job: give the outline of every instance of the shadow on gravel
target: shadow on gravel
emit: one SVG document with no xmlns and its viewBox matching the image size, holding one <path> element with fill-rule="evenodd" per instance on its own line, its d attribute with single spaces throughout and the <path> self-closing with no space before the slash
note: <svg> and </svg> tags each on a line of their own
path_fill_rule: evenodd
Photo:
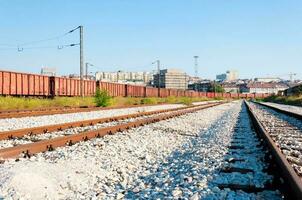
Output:
<svg viewBox="0 0 302 200">
<path fill-rule="evenodd" d="M 130 189 L 126 190 L 125 195 L 125 199 L 165 199 L 174 197 L 189 198 L 193 196 L 194 200 L 199 199 L 198 196 L 203 191 L 207 190 L 207 181 L 217 170 L 222 163 L 216 159 L 221 159 L 221 154 L 224 153 L 220 146 L 225 146 L 225 140 L 220 138 L 225 128 L 223 124 L 230 119 L 229 115 L 229 111 L 223 113 L 219 119 L 215 121 L 205 130 L 200 131 L 199 135 L 191 136 L 191 138 L 188 142 L 184 144 L 182 149 L 175 151 L 168 157 L 164 163 L 160 163 L 158 167 L 150 169 L 151 174 L 146 176 L 142 176 L 136 181 L 137 185 Z"/>
<path fill-rule="evenodd" d="M 207 193 L 202 199 L 276 199 L 282 199 L 281 194 L 276 190 L 274 177 L 267 173 L 270 166 L 268 165 L 266 152 L 255 131 L 252 126 L 251 120 L 248 113 L 247 108 L 244 103 L 241 106 L 241 110 L 236 120 L 236 123 L 233 129 L 229 145 L 225 146 L 227 149 L 221 162 L 221 166 L 215 169 L 216 176 L 208 182 L 208 186 L 212 188 L 212 192 Z"/>
</svg>

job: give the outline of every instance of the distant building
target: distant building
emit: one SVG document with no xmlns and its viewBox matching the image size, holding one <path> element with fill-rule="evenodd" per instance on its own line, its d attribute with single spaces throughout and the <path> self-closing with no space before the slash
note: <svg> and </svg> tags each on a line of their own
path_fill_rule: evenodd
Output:
<svg viewBox="0 0 302 200">
<path fill-rule="evenodd" d="M 265 93 L 274 94 L 278 94 L 278 92 L 282 92 L 288 88 L 288 87 L 286 84 L 282 83 L 276 83 L 272 82 L 268 83 L 260 82 L 252 82 L 245 84 L 241 85 L 240 90 L 243 93 Z"/>
<path fill-rule="evenodd" d="M 189 84 L 189 89 L 191 90 L 195 90 L 201 92 L 209 92 L 213 85 L 213 82 L 209 80 L 201 80 L 200 82 Z"/>
<path fill-rule="evenodd" d="M 42 67 L 41 70 L 41 75 L 50 76 L 56 76 L 56 68 Z"/>
<path fill-rule="evenodd" d="M 191 84 L 197 83 L 202 81 L 203 80 L 199 77 L 188 76 L 188 83 Z"/>
<path fill-rule="evenodd" d="M 149 72 L 128 72 L 118 71 L 116 72 L 96 72 L 95 76 L 96 80 L 98 80 L 106 82 L 111 82 L 126 83 L 130 84 L 147 85 L 149 84 L 153 77 L 153 74 Z"/>
<path fill-rule="evenodd" d="M 238 79 L 238 71 L 234 70 L 230 70 L 226 71 L 226 73 L 217 75 L 216 76 L 216 80 L 223 82 L 226 81 L 233 81 Z"/>
<path fill-rule="evenodd" d="M 222 82 L 227 80 L 227 74 L 218 74 L 220 75 L 216 75 L 216 80 L 217 80 Z"/>
<path fill-rule="evenodd" d="M 188 89 L 188 75 L 184 72 L 180 70 L 176 69 L 163 69 L 165 70 L 160 70 L 160 74 L 155 74 L 154 77 L 154 86 L 156 86 L 160 85 L 161 88 L 176 89 L 181 89 L 185 90 Z"/>
<path fill-rule="evenodd" d="M 302 93 L 302 83 L 298 84 L 294 85 L 296 86 L 290 87 L 284 91 L 284 93 L 286 96 L 297 95 L 301 95 Z"/>
<path fill-rule="evenodd" d="M 257 82 L 279 82 L 282 80 L 280 78 L 276 77 L 265 77 L 261 78 L 255 78 L 254 81 Z"/>
<path fill-rule="evenodd" d="M 235 83 L 230 83 L 224 82 L 226 83 L 222 83 L 222 87 L 223 87 L 225 92 L 230 93 L 239 93 L 240 91 L 240 86 Z"/>
</svg>

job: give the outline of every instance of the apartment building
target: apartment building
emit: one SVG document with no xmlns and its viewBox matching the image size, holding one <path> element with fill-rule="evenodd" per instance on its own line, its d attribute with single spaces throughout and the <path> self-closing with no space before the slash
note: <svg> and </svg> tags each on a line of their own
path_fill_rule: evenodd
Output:
<svg viewBox="0 0 302 200">
<path fill-rule="evenodd" d="M 154 86 L 156 86 L 160 85 L 161 88 L 176 89 L 181 89 L 185 90 L 188 89 L 188 82 L 189 78 L 187 74 L 184 72 L 180 70 L 176 69 L 162 69 L 164 70 L 160 70 L 160 74 L 155 74 L 154 77 Z"/>
<path fill-rule="evenodd" d="M 148 85 L 153 78 L 153 74 L 149 72 L 130 72 L 119 71 L 115 72 L 96 72 L 96 76 L 95 74 L 96 80 L 107 82 L 129 83 L 130 85 L 131 83 L 135 84 Z"/>
</svg>

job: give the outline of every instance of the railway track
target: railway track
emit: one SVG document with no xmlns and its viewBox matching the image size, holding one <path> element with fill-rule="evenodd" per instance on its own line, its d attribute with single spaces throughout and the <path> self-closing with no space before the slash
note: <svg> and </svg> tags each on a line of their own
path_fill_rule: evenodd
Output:
<svg viewBox="0 0 302 200">
<path fill-rule="evenodd" d="M 155 111 L 145 112 L 127 115 L 83 121 L 47 126 L 32 128 L 9 131 L 0 133 L 0 140 L 10 140 L 14 139 L 16 140 L 24 138 L 30 143 L 18 145 L 15 142 L 16 146 L 0 149 L 0 158 L 4 159 L 22 157 L 29 157 L 33 154 L 40 152 L 53 150 L 53 149 L 61 146 L 70 145 L 81 141 L 85 141 L 90 139 L 103 136 L 107 134 L 113 134 L 124 130 L 167 119 L 214 106 L 222 104 L 220 103 L 210 103 L 208 104 L 200 105 Z M 94 130 L 83 131 L 79 133 L 76 131 L 75 133 L 63 135 L 61 134 L 57 137 L 49 139 L 35 140 L 33 142 L 32 136 L 36 136 L 40 134 L 44 134 L 55 131 L 61 131 L 77 127 L 93 126 L 98 124 L 105 123 L 116 122 L 121 120 L 121 122 L 107 127 L 106 124 Z M 135 119 L 133 120 L 124 122 L 122 121 L 128 119 Z"/>
<path fill-rule="evenodd" d="M 284 116 L 287 126 L 274 122 L 271 111 L 267 108 L 251 103 L 244 103 L 234 102 L 215 107 L 223 103 L 218 103 L 166 110 L 158 113 L 150 112 L 147 116 L 142 113 L 138 113 L 127 119 L 121 116 L 115 120 L 108 121 L 104 120 L 99 128 L 95 130 L 85 130 L 85 125 L 78 127 L 84 132 L 42 140 L 0 150 L 0 157 L 6 158 L 31 157 L 31 159 L 21 159 L 20 164 L 16 164 L 16 171 L 21 167 L 27 166 L 27 170 L 32 167 L 43 166 L 52 171 L 54 166 L 70 164 L 64 171 L 75 165 L 75 176 L 85 175 L 80 184 L 68 182 L 69 178 L 63 178 L 61 184 L 72 184 L 67 191 L 74 191 L 76 195 L 80 190 L 84 197 L 102 197 L 134 199 L 152 199 L 169 197 L 190 199 L 300 199 L 302 195 L 301 190 L 301 178 L 294 164 L 287 155 L 293 156 L 297 154 L 297 148 L 287 153 L 292 146 L 282 140 L 276 140 L 277 135 L 284 135 L 288 130 L 293 131 L 297 134 L 300 128 L 292 129 L 288 126 L 292 123 L 297 126 L 297 121 L 288 121 L 289 116 Z M 81 141 L 116 133 L 134 127 L 138 127 L 114 136 L 107 136 L 101 139 L 89 141 L 51 152 L 56 147 L 74 144 Z M 82 181 L 86 182 L 96 192 L 92 194 L 81 189 Z M 143 125 L 182 115 L 187 113 L 191 114 L 147 126 L 139 127 Z M 101 179 L 99 173 L 100 169 L 107 175 Z M 34 136 L 42 137 L 45 133 L 41 131 Z M 164 154 L 166 148 L 170 148 L 177 143 L 171 150 Z M 56 171 L 54 176 L 65 176 Z M 82 164 L 88 162 L 93 162 L 88 166 Z M 165 159 L 159 159 L 163 155 L 167 155 Z M 18 140 L 25 137 L 23 136 L 14 138 Z M 151 161 L 156 158 L 160 160 L 157 162 Z M 62 127 L 62 131 L 71 129 Z M 13 137 L 5 138 L 9 142 Z M 9 161 L 5 166 L 12 166 Z M 35 154 L 44 151 L 48 153 Z M 4 188 L 1 190 L 12 191 Z M 280 113 L 274 113 L 280 117 Z M 57 134 L 51 132 L 46 134 Z M 273 128 L 278 128 L 278 132 Z M 86 125 L 90 126 L 89 121 Z M 132 134 L 136 135 L 133 139 Z"/>
<path fill-rule="evenodd" d="M 270 151 L 274 161 L 278 164 L 278 171 L 282 176 L 285 183 L 284 186 L 293 196 L 293 197 L 298 199 L 302 197 L 302 127 L 301 118 L 296 113 L 292 113 L 278 108 L 266 105 L 253 103 L 246 103 L 249 109 L 250 114 L 255 128 L 259 134 L 263 139 L 267 145 Z"/>
<path fill-rule="evenodd" d="M 131 106 L 125 106 L 109 107 L 105 108 L 101 107 L 73 107 L 53 108 L 34 109 L 30 110 L 28 109 L 22 110 L 14 110 L 0 111 L 0 119 L 11 118 L 18 118 L 36 116 L 51 115 L 58 114 L 73 113 L 82 112 L 86 112 L 104 110 L 113 109 L 130 108 L 141 107 L 146 105 L 133 105 Z"/>
<path fill-rule="evenodd" d="M 282 199 L 282 194 L 278 191 L 280 186 L 276 184 L 276 178 L 271 172 L 269 174 L 270 166 L 267 162 L 267 150 L 259 137 L 253 128 L 252 122 L 248 112 L 248 107 L 244 104 L 242 104 L 239 113 L 233 116 L 234 123 L 230 129 L 228 135 L 230 139 L 223 144 L 221 148 L 226 148 L 221 154 L 225 155 L 221 157 L 219 163 L 213 172 L 214 174 L 208 183 L 209 187 L 212 188 L 212 192 L 204 192 L 206 195 L 202 195 L 201 199 Z"/>
</svg>

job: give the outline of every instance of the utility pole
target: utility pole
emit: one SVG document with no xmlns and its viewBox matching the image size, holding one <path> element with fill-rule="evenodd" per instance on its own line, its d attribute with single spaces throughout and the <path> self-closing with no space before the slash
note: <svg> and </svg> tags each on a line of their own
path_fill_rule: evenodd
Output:
<svg viewBox="0 0 302 200">
<path fill-rule="evenodd" d="M 216 97 L 216 80 L 214 80 L 214 97 Z"/>
<path fill-rule="evenodd" d="M 155 61 L 157 62 L 157 66 L 158 76 L 158 97 L 160 97 L 160 60 Z"/>
<path fill-rule="evenodd" d="M 157 66 L 157 75 L 158 81 L 157 85 L 158 89 L 158 97 L 160 97 L 160 60 L 157 60 L 151 64 L 155 64 L 156 62 Z"/>
<path fill-rule="evenodd" d="M 84 89 L 83 74 L 84 71 L 83 66 L 84 68 L 83 64 L 84 66 L 83 50 L 83 26 L 79 26 L 80 30 L 80 93 L 83 98 L 84 96 Z"/>
<path fill-rule="evenodd" d="M 88 78 L 88 64 L 90 64 L 86 62 L 85 76 L 87 80 Z"/>
<path fill-rule="evenodd" d="M 194 56 L 194 64 L 195 78 L 199 77 L 198 76 L 198 60 L 199 56 Z M 195 81 L 194 85 L 194 87 L 195 85 L 194 90 L 197 91 L 197 84 Z"/>
</svg>

